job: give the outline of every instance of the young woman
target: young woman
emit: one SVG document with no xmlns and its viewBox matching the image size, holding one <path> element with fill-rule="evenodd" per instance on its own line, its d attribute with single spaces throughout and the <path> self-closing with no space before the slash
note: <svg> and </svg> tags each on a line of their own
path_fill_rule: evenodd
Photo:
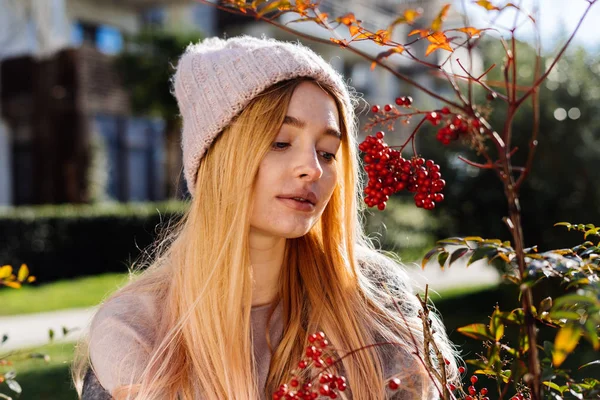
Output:
<svg viewBox="0 0 600 400">
<path fill-rule="evenodd" d="M 397 345 L 371 346 L 333 365 L 331 370 L 347 377 L 348 387 L 339 397 L 363 400 L 438 398 L 438 391 L 416 354 L 422 355 L 423 325 L 417 314 L 420 306 L 400 265 L 375 248 L 362 229 L 360 212 L 363 208 L 354 108 L 356 101 L 340 75 L 316 53 L 299 44 L 243 36 L 224 40 L 213 38 L 188 47 L 178 63 L 173 85 L 183 121 L 182 139 L 185 177 L 192 198 L 185 216 L 167 238 L 145 269 L 103 304 L 92 321 L 89 337 L 79 348 L 73 374 L 78 393 L 87 399 L 270 399 L 281 383 L 310 376 L 312 368 L 298 369 L 310 335 L 322 330 L 338 358 L 352 350 L 378 342 L 393 342 Z M 439 321 L 433 316 L 436 342 L 447 361 L 450 380 L 457 378 L 456 355 Z M 385 385 L 390 377 L 400 377 L 400 389 L 392 393 Z"/>
</svg>

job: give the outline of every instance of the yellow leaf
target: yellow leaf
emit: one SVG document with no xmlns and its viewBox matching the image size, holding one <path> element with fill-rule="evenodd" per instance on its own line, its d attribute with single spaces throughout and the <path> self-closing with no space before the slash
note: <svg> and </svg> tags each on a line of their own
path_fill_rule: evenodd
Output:
<svg viewBox="0 0 600 400">
<path fill-rule="evenodd" d="M 34 276 L 30 276 L 27 278 L 27 282 L 30 283 L 34 282 L 36 279 L 36 277 Z"/>
<path fill-rule="evenodd" d="M 552 360 L 555 367 L 559 367 L 564 361 L 569 354 L 573 351 L 577 344 L 582 333 L 580 327 L 572 325 L 563 325 L 558 332 L 555 338 L 554 351 L 552 355 Z"/>
<path fill-rule="evenodd" d="M 17 289 L 21 288 L 21 283 L 13 281 L 6 281 L 2 283 L 5 285 L 5 286 Z"/>
<path fill-rule="evenodd" d="M 403 15 L 407 23 L 411 23 L 421 16 L 422 12 L 422 10 L 418 9 L 408 9 L 404 11 L 404 15 Z"/>
<path fill-rule="evenodd" d="M 490 1 L 486 0 L 479 0 L 475 3 L 489 11 L 494 10 L 499 10 L 499 8 L 493 5 Z"/>
<path fill-rule="evenodd" d="M 433 22 L 431 26 L 431 30 L 435 31 L 439 31 L 441 29 L 443 21 L 444 21 L 446 17 L 450 7 L 450 4 L 445 4 Z"/>
<path fill-rule="evenodd" d="M 18 280 L 19 282 L 23 282 L 27 277 L 29 274 L 29 272 L 28 267 L 24 264 L 22 264 L 19 270 L 18 275 Z"/>
<path fill-rule="evenodd" d="M 0 267 L 0 279 L 4 279 L 8 277 L 12 274 L 12 266 L 8 265 L 3 265 L 5 266 Z"/>
<path fill-rule="evenodd" d="M 477 29 L 473 27 L 462 27 L 464 28 L 460 28 L 457 30 L 465 33 L 470 37 L 476 37 L 480 35 L 481 31 L 480 29 Z"/>
</svg>

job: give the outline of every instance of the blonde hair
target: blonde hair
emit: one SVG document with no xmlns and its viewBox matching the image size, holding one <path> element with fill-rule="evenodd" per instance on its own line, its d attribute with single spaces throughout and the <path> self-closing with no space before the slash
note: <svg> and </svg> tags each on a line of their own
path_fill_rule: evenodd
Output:
<svg viewBox="0 0 600 400">
<path fill-rule="evenodd" d="M 118 388 L 112 394 L 115 399 L 194 399 L 194 385 L 200 386 L 203 400 L 256 399 L 262 389 L 255 385 L 250 319 L 252 292 L 248 239 L 251 202 L 254 182 L 261 160 L 267 153 L 282 124 L 294 89 L 308 77 L 277 83 L 256 97 L 218 137 L 202 160 L 197 174 L 196 193 L 185 215 L 161 244 L 149 266 L 132 281 L 113 295 L 151 293 L 161 306 L 161 317 L 156 323 L 156 341 L 141 377 L 134 385 Z M 343 359 L 337 370 L 343 369 L 353 399 L 385 399 L 385 385 L 382 367 L 382 355 L 393 350 L 413 360 L 414 368 L 410 375 L 422 374 L 422 388 L 415 387 L 416 398 L 432 387 L 427 373 L 411 353 L 422 352 L 423 335 L 421 321 L 417 316 L 419 305 L 399 264 L 377 250 L 362 229 L 361 212 L 363 207 L 356 138 L 357 127 L 354 119 L 346 124 L 347 111 L 340 100 L 342 95 L 334 87 L 318 82 L 337 102 L 342 133 L 341 152 L 337 159 L 338 181 L 330 200 L 320 219 L 305 236 L 287 240 L 278 296 L 282 304 L 283 336 L 273 355 L 265 390 L 268 399 L 281 383 L 289 381 L 298 362 L 302 357 L 310 334 L 322 329 L 340 356 L 352 350 L 381 340 L 400 343 L 399 347 L 371 347 Z M 450 362 L 448 368 L 450 381 L 457 377 L 455 354 L 438 319 L 433 313 L 437 344 Z M 75 386 L 81 397 L 83 376 L 90 363 L 85 337 L 78 348 L 72 371 Z M 399 315 L 387 291 L 381 284 L 384 279 L 406 319 Z M 420 348 L 414 349 L 411 336 L 418 341 Z"/>
</svg>

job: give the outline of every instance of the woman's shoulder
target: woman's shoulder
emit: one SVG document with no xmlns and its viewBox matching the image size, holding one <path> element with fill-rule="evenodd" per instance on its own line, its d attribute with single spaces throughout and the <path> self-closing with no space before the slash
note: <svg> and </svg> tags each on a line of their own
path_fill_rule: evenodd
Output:
<svg viewBox="0 0 600 400">
<path fill-rule="evenodd" d="M 144 370 L 156 337 L 156 327 L 160 318 L 160 310 L 152 293 L 120 293 L 110 298 L 99 307 L 91 322 L 89 336 L 89 351 L 91 364 L 101 385 L 110 392 L 119 385 L 134 383 Z"/>
</svg>

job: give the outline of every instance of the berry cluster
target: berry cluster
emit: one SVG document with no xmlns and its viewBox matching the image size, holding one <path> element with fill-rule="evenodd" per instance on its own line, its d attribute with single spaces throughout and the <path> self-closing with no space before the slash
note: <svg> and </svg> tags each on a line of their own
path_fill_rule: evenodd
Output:
<svg viewBox="0 0 600 400">
<path fill-rule="evenodd" d="M 322 396 L 333 399 L 338 398 L 338 391 L 342 392 L 346 390 L 347 386 L 346 378 L 340 375 L 321 372 L 318 376 L 317 385 L 313 385 L 312 380 L 302 381 L 295 376 L 290 380 L 289 384 L 283 383 L 273 395 L 273 400 L 284 399 L 316 399 Z M 320 332 L 311 334 L 308 339 L 309 343 L 305 351 L 305 356 L 298 364 L 298 369 L 303 370 L 312 366 L 320 368 L 334 364 L 336 360 L 331 356 L 325 357 L 329 344 L 323 332 Z"/>
<path fill-rule="evenodd" d="M 326 354 L 330 346 L 323 332 L 318 332 L 310 335 L 308 339 L 309 343 L 305 351 L 305 357 L 298 364 L 298 370 L 303 370 L 313 366 L 319 368 L 318 373 L 318 378 L 314 384 L 315 379 L 300 380 L 297 376 L 293 376 L 289 383 L 281 384 L 277 391 L 273 395 L 272 399 L 276 400 L 291 399 L 318 399 L 322 396 L 326 398 L 334 399 L 338 398 L 339 392 L 344 392 L 347 388 L 347 379 L 343 376 L 324 372 L 327 367 L 337 362 L 332 356 Z M 400 379 L 394 377 L 388 381 L 387 385 L 389 389 L 394 391 L 399 389 L 401 384 Z"/>
<path fill-rule="evenodd" d="M 440 167 L 431 160 L 426 160 L 420 157 L 413 157 L 410 161 L 403 158 L 400 152 L 387 146 L 383 140 L 385 133 L 380 131 L 374 136 L 368 136 L 359 146 L 359 150 L 367 154 L 364 156 L 365 168 L 369 178 L 369 182 L 364 190 L 365 196 L 365 203 L 370 207 L 377 206 L 379 210 L 384 210 L 391 195 L 405 189 L 415 194 L 414 198 L 416 206 L 429 210 L 435 209 L 436 203 L 443 201 L 444 196 L 441 192 L 445 185 L 445 181 L 441 178 Z"/>
<path fill-rule="evenodd" d="M 478 380 L 478 376 L 472 375 L 470 379 L 471 383 L 467 390 L 469 394 L 465 398 L 465 400 L 478 400 L 476 399 L 484 400 L 488 400 L 490 399 L 486 396 L 488 392 L 488 389 L 484 387 L 479 390 L 479 395 L 477 389 L 475 386 Z"/>
<path fill-rule="evenodd" d="M 399 106 L 404 107 L 411 107 L 413 101 L 412 97 L 408 96 L 403 96 L 395 99 L 395 103 Z M 373 105 L 371 108 L 371 112 L 375 114 L 379 113 L 381 111 L 381 107 L 378 105 Z M 383 107 L 384 112 L 389 112 L 395 107 L 391 104 L 387 104 Z"/>
<path fill-rule="evenodd" d="M 458 140 L 460 136 L 469 132 L 469 129 L 478 130 L 481 125 L 479 119 L 472 119 L 467 121 L 464 117 L 458 114 L 452 115 L 450 109 L 445 107 L 438 111 L 433 111 L 427 114 L 425 118 L 435 126 L 439 125 L 444 117 L 444 115 L 449 115 L 443 122 L 444 125 L 437 132 L 436 139 L 443 144 L 447 145 L 452 141 Z"/>
</svg>

